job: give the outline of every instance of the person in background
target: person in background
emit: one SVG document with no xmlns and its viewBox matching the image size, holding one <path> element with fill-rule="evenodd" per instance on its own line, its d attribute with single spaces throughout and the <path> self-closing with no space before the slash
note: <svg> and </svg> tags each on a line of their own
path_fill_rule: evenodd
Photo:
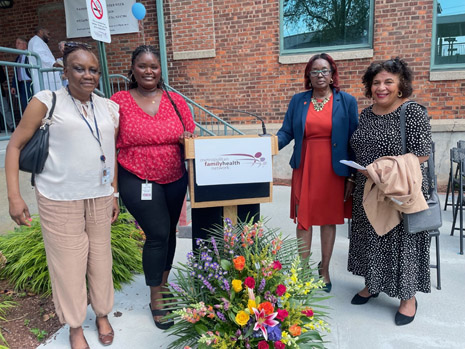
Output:
<svg viewBox="0 0 465 349">
<path fill-rule="evenodd" d="M 121 196 L 125 206 L 134 217 L 144 232 L 146 239 L 143 250 L 143 266 L 146 283 L 150 288 L 150 310 L 156 326 L 161 329 L 166 329 L 173 325 L 173 321 L 164 321 L 163 317 L 167 314 L 164 304 L 163 296 L 168 290 L 166 285 L 173 261 L 176 245 L 176 226 L 179 219 L 187 188 L 187 174 L 180 144 L 185 137 L 192 137 L 195 125 L 188 105 L 180 95 L 167 91 L 162 79 L 160 57 L 153 46 L 141 45 L 132 52 L 129 91 L 119 91 L 110 98 L 120 105 L 120 129 L 117 142 L 118 156 L 118 177 Z"/>
<path fill-rule="evenodd" d="M 63 55 L 66 41 L 61 41 L 58 43 L 58 47 L 62 55 Z M 66 78 L 62 72 L 61 71 L 60 75 L 62 83 L 63 86 L 66 87 L 68 83 L 68 82 Z M 59 57 L 61 58 L 57 58 L 56 63 L 59 65 L 57 66 L 63 67 L 63 57 Z"/>
<path fill-rule="evenodd" d="M 357 172 L 348 260 L 348 270 L 354 274 L 364 277 L 365 287 L 353 297 L 351 303 L 358 305 L 367 303 L 369 299 L 376 298 L 381 291 L 391 297 L 400 299 L 400 305 L 395 316 L 396 325 L 406 325 L 414 320 L 417 307 L 416 292 L 430 292 L 429 235 L 427 231 L 414 234 L 407 233 L 404 229 L 402 221 L 383 236 L 378 235 L 368 219 L 363 204 L 365 184 L 369 175 L 367 171 Z M 356 155 L 356 162 L 365 167 L 382 157 L 403 155 L 402 142 L 400 130 L 400 109 L 412 94 L 413 73 L 404 60 L 396 58 L 381 63 L 375 62 L 368 67 L 363 77 L 366 98 L 373 98 L 373 104 L 361 111 L 359 128 L 353 133 L 350 143 Z M 405 113 L 406 146 L 407 152 L 415 155 L 420 163 L 423 177 L 422 190 L 425 198 L 428 192 L 428 184 L 426 172 L 423 163 L 428 159 L 431 148 L 431 128 L 427 115 L 420 105 L 413 103 L 407 106 Z"/>
<path fill-rule="evenodd" d="M 1 92 L 0 111 L 4 118 L 4 122 L 8 131 L 12 133 L 15 131 L 15 124 L 13 118 L 13 114 L 10 105 L 8 101 L 7 88 L 3 86 L 7 85 L 8 81 L 7 77 L 3 68 L 4 67 L 0 67 L 0 88 Z"/>
<path fill-rule="evenodd" d="M 39 26 L 35 32 L 35 36 L 30 39 L 28 45 L 28 50 L 39 55 L 41 62 L 41 68 L 45 68 L 60 67 L 47 44 L 51 37 L 50 31 L 48 29 Z M 43 72 L 42 75 L 43 76 L 44 88 L 53 91 L 60 89 L 62 86 L 59 72 Z M 34 94 L 40 91 L 40 87 L 38 74 L 39 74 L 37 69 L 32 69 L 32 77 Z M 35 56 L 30 56 L 30 63 L 37 66 L 38 63 Z"/>
<path fill-rule="evenodd" d="M 64 73 L 70 82 L 68 88 L 62 88 L 56 92 L 56 104 L 49 131 L 49 152 L 43 171 L 36 175 L 35 184 L 41 225 L 56 312 L 61 322 L 69 325 L 70 330 L 69 341 L 72 349 L 89 348 L 82 327 L 87 314 L 88 298 L 96 315 L 95 319 L 99 340 L 102 345 L 109 345 L 113 343 L 114 332 L 107 317 L 113 308 L 114 291 L 112 275 L 111 224 L 117 218 L 119 211 L 118 203 L 117 176 L 115 169 L 115 140 L 118 129 L 118 104 L 93 94 L 100 77 L 98 60 L 88 45 L 75 43 L 71 46 L 66 46 L 64 56 Z M 31 219 L 28 208 L 21 196 L 19 188 L 19 158 L 21 150 L 40 126 L 52 105 L 52 91 L 44 90 L 36 94 L 29 103 L 21 120 L 7 147 L 5 165 L 10 215 L 18 225 L 29 225 Z"/>
<path fill-rule="evenodd" d="M 15 75 L 12 82 L 11 87 L 11 94 L 15 95 L 19 98 L 19 102 L 21 107 L 21 113 L 25 113 L 24 112 L 29 101 L 32 96 L 32 91 L 31 86 L 32 82 L 31 77 L 31 73 L 30 69 L 21 67 L 14 67 Z M 16 40 L 15 45 L 16 49 L 21 50 L 27 50 L 27 41 L 25 38 L 19 37 Z M 29 59 L 27 55 L 20 54 L 16 57 L 15 62 L 25 64 L 29 64 Z"/>
<path fill-rule="evenodd" d="M 358 124 L 358 114 L 357 103 L 354 97 L 340 90 L 337 66 L 332 57 L 325 53 L 321 53 L 310 58 L 304 73 L 304 86 L 307 91 L 294 95 L 288 107 L 282 127 L 277 133 L 279 149 L 287 145 L 291 140 L 295 142 L 290 164 L 293 169 L 292 179 L 290 216 L 297 224 L 296 233 L 302 244 L 302 258 L 309 258 L 312 241 L 312 226 L 320 226 L 322 260 L 318 266 L 321 275 L 325 283 L 325 291 L 330 293 L 332 286 L 329 273 L 329 267 L 335 240 L 336 224 L 344 224 L 344 218 L 351 218 L 351 196 L 354 184 L 354 170 L 340 163 L 340 160 L 352 159 L 353 155 L 348 142 Z"/>
</svg>

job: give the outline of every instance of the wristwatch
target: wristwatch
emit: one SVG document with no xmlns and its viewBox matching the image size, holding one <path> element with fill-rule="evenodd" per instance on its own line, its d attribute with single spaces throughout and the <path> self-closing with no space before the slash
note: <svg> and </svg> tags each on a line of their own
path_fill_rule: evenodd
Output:
<svg viewBox="0 0 465 349">
<path fill-rule="evenodd" d="M 114 192 L 113 194 L 115 198 L 119 198 L 120 194 L 119 196 L 119 192 Z"/>
</svg>

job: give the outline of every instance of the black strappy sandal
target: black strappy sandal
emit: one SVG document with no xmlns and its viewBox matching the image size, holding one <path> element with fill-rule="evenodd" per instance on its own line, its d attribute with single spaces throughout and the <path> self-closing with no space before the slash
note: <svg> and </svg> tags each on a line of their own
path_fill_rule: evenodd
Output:
<svg viewBox="0 0 465 349">
<path fill-rule="evenodd" d="M 173 326 L 174 325 L 174 321 L 172 320 L 165 321 L 161 322 L 162 321 L 156 321 L 154 317 L 154 322 L 157 328 L 164 330 L 166 330 Z M 163 309 L 152 309 L 151 307 L 151 303 L 149 303 L 149 308 L 151 312 L 152 316 L 152 317 L 157 316 L 166 316 L 168 312 L 167 310 Z"/>
</svg>

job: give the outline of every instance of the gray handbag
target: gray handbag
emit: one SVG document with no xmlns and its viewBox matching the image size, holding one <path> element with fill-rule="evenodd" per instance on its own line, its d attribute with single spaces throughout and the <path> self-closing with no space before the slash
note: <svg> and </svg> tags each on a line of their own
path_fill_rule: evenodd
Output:
<svg viewBox="0 0 465 349">
<path fill-rule="evenodd" d="M 442 226 L 442 222 L 441 207 L 439 197 L 437 193 L 436 178 L 434 168 L 434 142 L 432 142 L 431 152 L 427 162 L 427 175 L 429 183 L 429 198 L 427 199 L 428 209 L 419 212 L 408 214 L 403 213 L 403 218 L 404 230 L 408 233 L 416 233 L 424 231 L 429 231 L 437 229 Z M 407 151 L 406 147 L 405 116 L 405 111 L 408 104 L 415 103 L 412 101 L 408 101 L 402 106 L 400 114 L 400 122 L 402 145 L 404 155 Z M 424 109 L 425 113 L 427 112 L 425 107 L 420 105 Z"/>
</svg>

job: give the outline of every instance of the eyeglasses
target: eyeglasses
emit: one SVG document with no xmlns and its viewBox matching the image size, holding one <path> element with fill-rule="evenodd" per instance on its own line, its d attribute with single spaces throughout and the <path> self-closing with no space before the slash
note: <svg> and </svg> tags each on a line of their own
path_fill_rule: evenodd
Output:
<svg viewBox="0 0 465 349">
<path fill-rule="evenodd" d="M 328 76 L 332 71 L 333 70 L 324 69 L 322 70 L 316 70 L 310 71 L 310 76 L 315 77 L 317 77 L 320 73 L 324 76 Z"/>
</svg>

